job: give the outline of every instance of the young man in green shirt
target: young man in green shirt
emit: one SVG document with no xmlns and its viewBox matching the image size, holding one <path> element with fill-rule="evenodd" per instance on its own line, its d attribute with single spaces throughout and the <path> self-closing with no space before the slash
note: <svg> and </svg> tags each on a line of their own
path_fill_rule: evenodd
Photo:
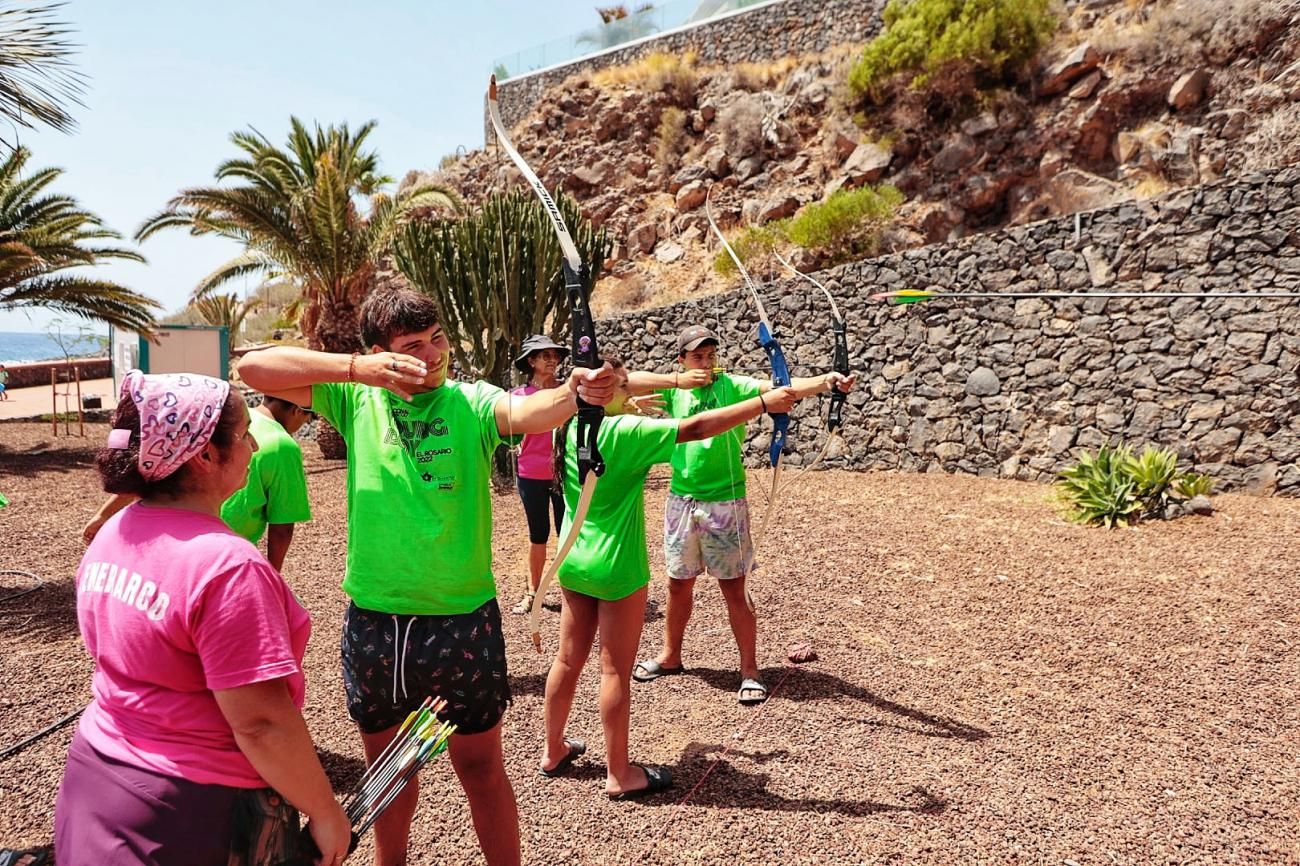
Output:
<svg viewBox="0 0 1300 866">
<path fill-rule="evenodd" d="M 665 514 L 665 562 L 670 579 L 663 648 L 656 658 L 638 662 L 632 676 L 642 683 L 682 671 L 682 645 L 692 609 L 695 579 L 706 571 L 717 579 L 727 606 L 730 624 L 739 650 L 741 683 L 737 695 L 741 704 L 757 704 L 767 699 L 767 689 L 761 678 L 756 655 L 757 620 L 746 601 L 746 581 L 755 566 L 746 493 L 746 475 L 742 459 L 745 430 L 744 424 L 707 440 L 678 444 L 671 460 L 673 472 Z M 707 328 L 698 325 L 685 328 L 678 337 L 678 360 L 684 370 L 673 374 L 631 373 L 628 386 L 633 394 L 661 390 L 668 416 L 686 419 L 701 412 L 731 405 L 766 394 L 773 386 L 770 382 L 723 372 L 717 367 L 718 337 Z M 793 378 L 791 387 L 799 398 L 837 388 L 850 391 L 854 379 L 834 372 L 822 376 Z"/>
<path fill-rule="evenodd" d="M 247 479 L 244 486 L 223 503 L 220 516 L 232 530 L 256 545 L 265 533 L 267 537 L 267 560 L 281 572 L 294 534 L 294 524 L 312 519 L 301 450 L 293 435 L 311 419 L 311 412 L 287 401 L 267 396 L 261 405 L 250 411 L 249 430 L 258 446 L 250 461 Z M 137 497 L 120 494 L 107 499 L 83 529 L 83 539 L 88 545 L 105 521 Z"/>
<path fill-rule="evenodd" d="M 608 403 L 618 382 L 612 369 L 574 370 L 562 386 L 515 398 L 489 383 L 448 380 L 450 342 L 431 299 L 408 289 L 370 294 L 360 310 L 362 338 L 372 353 L 348 356 L 280 346 L 246 356 L 239 371 L 250 386 L 312 408 L 336 428 L 348 444 L 348 553 L 343 589 L 351 597 L 342 640 L 343 674 L 350 714 L 360 729 L 368 762 L 373 763 L 391 740 L 399 723 L 429 694 L 449 701 L 443 717 L 459 727 L 450 744 L 450 759 L 465 791 L 481 849 L 489 866 L 514 866 L 520 859 L 517 805 L 503 763 L 500 722 L 510 698 L 500 616 L 491 564 L 490 458 L 501 443 L 555 428 L 577 412 L 576 396 L 598 406 Z M 405 864 L 409 831 L 418 801 L 418 783 L 404 790 L 374 826 L 378 866 Z"/>
</svg>

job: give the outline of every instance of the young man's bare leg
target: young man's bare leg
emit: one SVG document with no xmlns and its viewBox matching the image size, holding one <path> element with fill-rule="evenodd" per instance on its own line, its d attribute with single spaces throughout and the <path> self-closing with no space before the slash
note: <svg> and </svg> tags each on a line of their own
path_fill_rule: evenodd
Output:
<svg viewBox="0 0 1300 866">
<path fill-rule="evenodd" d="M 570 713 L 580 673 L 590 653 L 597 627 L 597 602 L 595 598 L 563 589 L 564 602 L 561 612 L 559 648 L 547 676 L 543 711 L 545 744 L 540 767 L 544 770 L 554 769 L 569 753 L 569 747 L 565 740 L 565 729 Z"/>
<path fill-rule="evenodd" d="M 664 646 L 656 660 L 662 668 L 676 668 L 682 666 L 682 651 L 685 632 L 693 610 L 693 594 L 696 578 L 682 579 L 670 578 L 668 582 L 669 592 L 664 631 Z"/>
<path fill-rule="evenodd" d="M 418 774 L 395 799 L 376 821 L 373 828 L 375 843 L 375 866 L 406 866 L 410 827 L 417 808 L 419 796 Z M 374 734 L 361 733 L 368 766 L 378 759 L 395 734 L 399 726 L 394 726 Z"/>
<path fill-rule="evenodd" d="M 467 796 L 475 829 L 487 866 L 518 866 L 520 862 L 520 843 L 517 806 L 512 787 L 504 767 L 501 738 L 501 727 L 500 722 L 490 730 L 479 734 L 466 735 L 456 734 L 451 739 L 449 751 L 452 764 Z"/>
<path fill-rule="evenodd" d="M 647 781 L 644 770 L 630 763 L 628 753 L 630 714 L 630 680 L 643 625 L 647 589 L 643 587 L 625 598 L 610 602 L 599 602 L 599 624 L 601 667 L 600 712 L 605 739 L 607 770 L 606 793 L 617 793 L 646 787 Z"/>
<path fill-rule="evenodd" d="M 745 591 L 747 575 L 736 578 L 719 581 L 719 585 L 726 602 L 730 624 L 739 649 L 741 678 L 759 680 L 759 670 L 756 657 L 757 618 L 755 612 L 750 610 L 746 602 Z"/>
</svg>

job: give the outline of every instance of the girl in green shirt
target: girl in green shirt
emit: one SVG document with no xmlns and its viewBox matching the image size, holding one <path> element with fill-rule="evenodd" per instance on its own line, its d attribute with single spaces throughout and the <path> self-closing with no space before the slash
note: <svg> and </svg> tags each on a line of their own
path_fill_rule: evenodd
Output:
<svg viewBox="0 0 1300 866">
<path fill-rule="evenodd" d="M 606 464 L 573 547 L 557 571 L 564 601 L 560 621 L 559 647 L 546 681 L 544 708 L 545 743 L 539 770 L 543 776 L 562 775 L 587 748 L 582 740 L 564 736 L 578 680 L 596 637 L 600 636 L 601 681 L 599 703 L 606 748 L 606 793 L 612 799 L 622 799 L 662 790 L 672 785 L 668 768 L 633 764 L 628 757 L 631 675 L 641 634 L 650 575 L 644 521 L 644 483 L 651 467 L 670 461 L 677 444 L 710 438 L 768 412 L 787 412 L 799 398 L 791 388 L 778 388 L 730 406 L 704 412 L 686 419 L 651 419 L 622 414 L 627 401 L 626 376 L 619 361 L 606 357 L 624 381 L 598 431 L 598 444 Z M 567 505 L 563 535 L 567 535 L 580 493 L 576 462 L 576 433 L 569 424 L 556 436 L 555 475 L 563 484 Z"/>
</svg>

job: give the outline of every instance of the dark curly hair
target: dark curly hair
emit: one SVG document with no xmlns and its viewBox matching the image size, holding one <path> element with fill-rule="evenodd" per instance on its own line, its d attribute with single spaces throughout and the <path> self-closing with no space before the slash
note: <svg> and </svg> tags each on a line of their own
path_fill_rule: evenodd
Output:
<svg viewBox="0 0 1300 866">
<path fill-rule="evenodd" d="M 163 478 L 152 481 L 146 480 L 139 471 L 140 425 L 139 413 L 131 397 L 124 397 L 118 404 L 113 420 L 113 428 L 129 430 L 131 434 L 129 446 L 125 449 L 101 448 L 96 452 L 95 461 L 104 491 L 111 494 L 127 494 L 145 498 L 154 496 L 173 497 L 185 492 L 189 473 L 185 466 Z M 232 388 L 224 404 L 211 440 L 224 457 L 235 441 L 235 431 L 245 411 L 243 397 Z"/>
<path fill-rule="evenodd" d="M 431 298 L 411 289 L 399 288 L 380 290 L 372 293 L 364 300 L 359 311 L 361 338 L 367 349 L 377 345 L 386 349 L 397 336 L 421 332 L 432 327 L 440 321 L 437 306 Z"/>
</svg>

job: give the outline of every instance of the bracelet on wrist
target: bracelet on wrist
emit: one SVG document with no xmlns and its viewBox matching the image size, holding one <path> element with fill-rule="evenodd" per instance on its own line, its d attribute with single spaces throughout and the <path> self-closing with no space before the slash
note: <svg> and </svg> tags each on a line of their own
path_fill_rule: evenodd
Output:
<svg viewBox="0 0 1300 866">
<path fill-rule="evenodd" d="M 355 362 L 360 353 L 358 352 L 352 352 L 349 361 L 347 375 L 347 382 L 355 382 Z"/>
<path fill-rule="evenodd" d="M 761 407 L 761 414 L 768 414 L 768 409 L 765 402 L 763 395 L 759 393 L 758 397 Z"/>
</svg>

